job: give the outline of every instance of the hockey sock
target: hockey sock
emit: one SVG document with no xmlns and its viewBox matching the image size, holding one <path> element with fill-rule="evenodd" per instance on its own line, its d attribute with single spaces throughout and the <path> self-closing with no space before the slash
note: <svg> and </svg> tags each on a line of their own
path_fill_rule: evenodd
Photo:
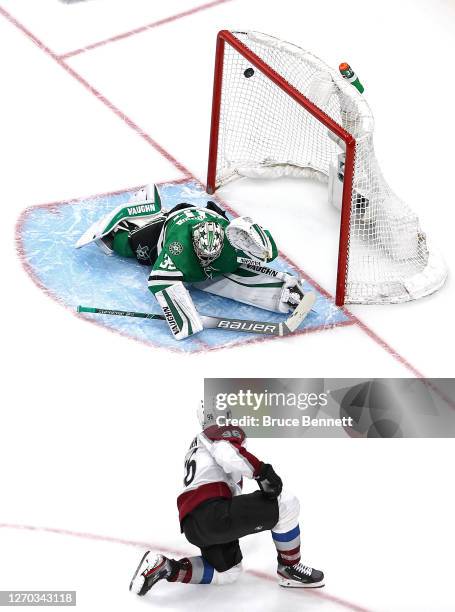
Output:
<svg viewBox="0 0 455 612">
<path fill-rule="evenodd" d="M 300 531 L 298 523 L 296 527 L 284 533 L 272 531 L 272 537 L 278 553 L 278 562 L 282 565 L 292 566 L 300 562 Z"/>
<path fill-rule="evenodd" d="M 195 556 L 197 557 L 184 558 L 178 561 L 171 561 L 174 568 L 172 574 L 167 580 L 170 582 L 179 582 L 195 584 L 210 584 L 213 579 L 215 571 L 213 566 L 206 561 L 202 556 Z"/>
</svg>

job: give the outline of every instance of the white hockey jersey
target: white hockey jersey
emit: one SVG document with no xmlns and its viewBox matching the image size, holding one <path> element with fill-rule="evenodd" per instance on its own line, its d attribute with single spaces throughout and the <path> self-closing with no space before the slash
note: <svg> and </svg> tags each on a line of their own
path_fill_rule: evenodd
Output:
<svg viewBox="0 0 455 612">
<path fill-rule="evenodd" d="M 191 445 L 185 457 L 184 472 L 184 490 L 179 496 L 177 502 L 179 512 L 180 522 L 193 509 L 201 503 L 210 499 L 219 498 L 229 498 L 242 492 L 242 477 L 254 478 L 258 473 L 263 463 L 245 449 L 245 433 L 238 427 L 226 427 L 211 426 L 196 436 Z"/>
</svg>

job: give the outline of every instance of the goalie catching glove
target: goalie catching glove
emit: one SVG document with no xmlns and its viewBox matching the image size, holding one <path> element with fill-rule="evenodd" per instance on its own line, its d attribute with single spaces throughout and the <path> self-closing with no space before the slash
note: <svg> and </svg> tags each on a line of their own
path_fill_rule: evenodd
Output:
<svg viewBox="0 0 455 612">
<path fill-rule="evenodd" d="M 270 233 L 262 228 L 259 224 L 253 222 L 250 217 L 242 216 L 231 221 L 226 229 L 226 236 L 231 245 L 236 249 L 246 254 L 250 258 L 265 263 L 271 261 L 277 257 L 277 248 L 273 239 Z"/>
</svg>

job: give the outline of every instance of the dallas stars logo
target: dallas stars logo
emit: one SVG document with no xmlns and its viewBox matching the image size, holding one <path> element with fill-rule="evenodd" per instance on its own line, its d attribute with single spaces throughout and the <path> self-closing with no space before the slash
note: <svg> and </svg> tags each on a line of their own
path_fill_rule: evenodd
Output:
<svg viewBox="0 0 455 612">
<path fill-rule="evenodd" d="M 203 270 L 207 278 L 208 279 L 212 279 L 214 278 L 214 274 L 215 274 L 220 271 L 214 267 L 210 265 L 208 266 L 203 268 Z"/>
<path fill-rule="evenodd" d="M 138 259 L 145 260 L 149 260 L 150 256 L 150 250 L 149 246 L 142 246 L 139 244 L 136 250 L 136 254 Z"/>
<path fill-rule="evenodd" d="M 178 255 L 182 254 L 183 250 L 184 250 L 183 245 L 179 242 L 175 241 L 170 244 L 168 248 L 171 255 Z"/>
</svg>

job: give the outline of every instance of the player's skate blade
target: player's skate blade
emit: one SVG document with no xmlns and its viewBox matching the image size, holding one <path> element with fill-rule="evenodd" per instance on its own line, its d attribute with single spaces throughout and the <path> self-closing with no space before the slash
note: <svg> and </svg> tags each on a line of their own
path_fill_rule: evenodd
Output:
<svg viewBox="0 0 455 612">
<path fill-rule="evenodd" d="M 167 578 L 171 573 L 171 569 L 169 560 L 161 554 L 157 554 L 147 551 L 142 558 L 130 583 L 129 590 L 140 596 L 144 595 L 160 580 Z"/>
<path fill-rule="evenodd" d="M 279 564 L 277 571 L 280 586 L 294 588 L 319 588 L 325 585 L 323 572 L 306 566 L 300 563 L 293 566 L 284 566 Z"/>
</svg>

